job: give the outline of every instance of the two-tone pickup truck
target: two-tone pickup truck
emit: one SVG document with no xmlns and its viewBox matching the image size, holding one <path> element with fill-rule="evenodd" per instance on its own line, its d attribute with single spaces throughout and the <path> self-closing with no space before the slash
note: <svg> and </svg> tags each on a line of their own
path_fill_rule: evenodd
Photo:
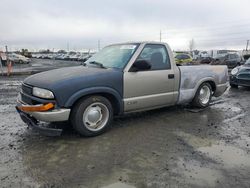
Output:
<svg viewBox="0 0 250 188">
<path fill-rule="evenodd" d="M 68 121 L 78 133 L 84 136 L 94 136 L 102 133 L 110 128 L 113 117 L 133 112 L 149 110 L 173 105 L 190 103 L 197 107 L 204 108 L 208 106 L 212 96 L 218 97 L 223 94 L 227 87 L 228 71 L 227 66 L 213 66 L 209 65 L 195 66 L 176 66 L 172 52 L 168 45 L 164 43 L 148 42 L 135 42 L 107 46 L 80 66 L 68 68 L 64 68 L 41 73 L 29 77 L 24 80 L 20 94 L 18 99 L 17 110 L 25 123 L 39 131 L 47 135 L 59 135 L 62 130 L 58 129 L 54 129 L 42 126 L 41 122 L 59 122 Z"/>
</svg>

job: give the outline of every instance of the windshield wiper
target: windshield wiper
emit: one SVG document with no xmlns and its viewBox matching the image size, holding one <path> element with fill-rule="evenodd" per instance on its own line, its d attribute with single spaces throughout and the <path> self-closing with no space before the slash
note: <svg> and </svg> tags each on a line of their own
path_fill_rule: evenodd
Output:
<svg viewBox="0 0 250 188">
<path fill-rule="evenodd" d="M 91 64 L 99 66 L 99 67 L 107 69 L 107 67 L 106 67 L 101 63 L 95 61 L 92 61 L 88 63 Z"/>
</svg>

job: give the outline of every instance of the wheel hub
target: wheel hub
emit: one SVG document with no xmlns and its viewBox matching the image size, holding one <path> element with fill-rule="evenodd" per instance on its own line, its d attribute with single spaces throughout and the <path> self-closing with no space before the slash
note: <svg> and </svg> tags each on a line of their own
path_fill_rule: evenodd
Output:
<svg viewBox="0 0 250 188">
<path fill-rule="evenodd" d="M 211 92 L 208 86 L 204 85 L 201 89 L 199 95 L 200 102 L 205 105 L 206 104 L 209 102 L 210 98 Z"/>
<path fill-rule="evenodd" d="M 106 105 L 102 103 L 97 102 L 88 106 L 85 111 L 83 115 L 83 122 L 85 127 L 91 131 L 98 131 L 102 129 L 106 124 L 108 122 L 109 116 L 109 111 Z"/>
<path fill-rule="evenodd" d="M 99 121 L 101 120 L 102 116 L 101 109 L 97 107 L 92 107 L 87 113 L 87 119 L 89 123 L 91 123 L 95 124 Z"/>
</svg>

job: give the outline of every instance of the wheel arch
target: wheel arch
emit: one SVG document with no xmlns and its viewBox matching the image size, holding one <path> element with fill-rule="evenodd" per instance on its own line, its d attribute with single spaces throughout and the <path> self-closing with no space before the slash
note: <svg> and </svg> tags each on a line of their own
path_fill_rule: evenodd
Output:
<svg viewBox="0 0 250 188">
<path fill-rule="evenodd" d="M 105 87 L 97 87 L 95 88 L 90 88 L 81 90 L 76 93 L 70 97 L 67 101 L 65 105 L 65 107 L 70 108 L 75 105 L 78 101 L 86 97 L 97 95 L 102 96 L 108 99 L 112 105 L 114 112 L 115 115 L 118 115 L 123 113 L 123 102 L 121 95 L 115 90 L 111 88 Z"/>
<path fill-rule="evenodd" d="M 210 80 L 212 81 L 207 81 L 205 82 L 209 83 L 212 89 L 213 93 L 215 93 L 216 89 L 216 85 L 214 81 Z M 205 83 L 204 81 L 203 83 Z"/>
<path fill-rule="evenodd" d="M 216 90 L 216 86 L 215 81 L 212 77 L 208 78 L 205 78 L 201 80 L 196 84 L 194 96 L 192 97 L 194 97 L 196 93 L 200 86 L 204 83 L 209 83 L 212 89 L 212 90 L 214 94 Z"/>
</svg>

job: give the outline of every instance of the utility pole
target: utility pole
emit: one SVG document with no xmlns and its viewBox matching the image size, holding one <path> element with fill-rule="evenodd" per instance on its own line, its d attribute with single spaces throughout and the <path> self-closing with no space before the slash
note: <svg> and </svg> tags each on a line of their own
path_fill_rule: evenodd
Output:
<svg viewBox="0 0 250 188">
<path fill-rule="evenodd" d="M 162 39 L 162 33 L 160 29 L 160 43 Z"/>
<path fill-rule="evenodd" d="M 246 52 L 247 50 L 248 52 L 249 40 L 247 40 L 246 48 Z"/>
<path fill-rule="evenodd" d="M 6 44 L 5 48 L 6 52 L 6 56 L 8 57 L 8 46 Z"/>
</svg>

